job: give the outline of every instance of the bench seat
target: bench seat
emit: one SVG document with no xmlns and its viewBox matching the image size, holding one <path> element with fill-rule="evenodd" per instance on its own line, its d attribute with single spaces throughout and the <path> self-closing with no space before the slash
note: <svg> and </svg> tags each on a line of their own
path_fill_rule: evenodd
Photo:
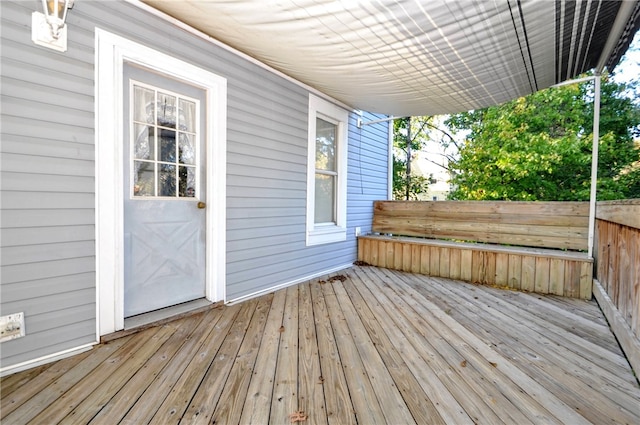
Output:
<svg viewBox="0 0 640 425">
<path fill-rule="evenodd" d="M 376 266 L 439 277 L 462 280 L 473 283 L 484 284 L 524 291 L 586 299 L 591 299 L 593 259 L 583 252 L 553 249 L 461 242 L 414 237 L 379 235 L 358 236 L 358 260 Z"/>
</svg>

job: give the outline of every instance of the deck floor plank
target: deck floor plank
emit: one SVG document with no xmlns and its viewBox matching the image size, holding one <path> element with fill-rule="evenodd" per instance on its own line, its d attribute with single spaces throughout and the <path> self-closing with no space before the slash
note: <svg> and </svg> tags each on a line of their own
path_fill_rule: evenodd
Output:
<svg viewBox="0 0 640 425">
<path fill-rule="evenodd" d="M 390 373 L 389 368 L 385 363 L 370 334 L 357 312 L 341 281 L 337 280 L 332 283 L 333 289 L 353 338 L 357 349 L 380 405 L 388 423 L 398 423 L 407 424 L 416 423 Z"/>
<path fill-rule="evenodd" d="M 490 301 L 490 297 L 482 298 L 482 302 L 472 303 L 470 298 L 456 285 L 439 285 L 447 297 L 454 293 L 460 296 L 460 302 L 471 307 L 464 312 L 469 319 L 465 326 L 478 326 L 478 330 L 490 331 L 490 336 L 498 343 L 494 344 L 508 357 L 519 359 L 524 369 L 529 371 L 530 376 L 547 383 L 547 388 L 553 383 L 558 397 L 568 404 L 578 407 L 580 411 L 587 412 L 589 416 L 596 419 L 596 423 L 604 423 L 612 418 L 621 423 L 632 423 L 634 414 L 626 410 L 632 406 L 638 406 L 637 397 L 630 399 L 622 388 L 612 384 L 601 375 L 593 376 L 598 367 L 595 363 L 588 365 L 576 365 L 577 354 L 570 349 L 564 349 L 564 358 L 558 349 L 559 340 L 542 328 L 531 331 L 531 327 L 518 324 L 516 320 L 511 321 L 508 334 L 494 324 L 510 316 L 505 316 L 497 310 L 486 306 Z M 607 400 L 607 395 L 615 393 L 616 401 Z M 570 365 L 572 373 L 568 373 L 561 365 Z"/>
<path fill-rule="evenodd" d="M 379 322 L 391 342 L 404 356 L 405 362 L 419 383 L 425 396 L 431 401 L 445 423 L 466 424 L 473 424 L 472 420 L 464 409 L 429 366 L 423 357 L 424 351 L 420 352 L 420 346 L 414 346 L 408 334 L 401 331 L 393 318 L 396 313 L 395 307 L 391 301 L 386 295 L 377 290 L 370 275 L 356 271 L 357 276 L 363 284 L 358 289 L 370 307 L 374 309 L 376 315 L 382 318 Z"/>
<path fill-rule="evenodd" d="M 216 409 L 211 422 L 220 424 L 239 423 L 241 418 L 244 401 L 247 397 L 247 393 L 258 352 L 263 336 L 273 297 L 273 293 L 260 298 L 233 365 L 221 395 L 218 403 L 220 408 Z"/>
<path fill-rule="evenodd" d="M 6 416 L 30 400 L 48 386 L 67 373 L 91 354 L 88 351 L 69 358 L 64 359 L 49 365 L 45 365 L 28 370 L 24 372 L 11 375 L 2 380 L 2 394 L 11 396 L 3 396 L 0 403 L 0 411 L 4 417 Z M 91 359 L 87 362 L 96 365 L 104 359 L 99 355 L 91 355 Z M 115 347 L 114 345 L 109 347 L 105 346 L 102 350 L 105 359 Z"/>
<path fill-rule="evenodd" d="M 172 389 L 149 422 L 153 424 L 177 424 L 182 418 L 192 399 L 202 383 L 203 379 L 226 337 L 241 309 L 239 304 L 225 309 L 220 320 L 212 327 L 215 330 L 189 361 L 187 367 L 176 382 Z"/>
<path fill-rule="evenodd" d="M 222 316 L 223 308 L 215 308 L 201 315 L 198 325 L 194 327 L 191 335 L 187 337 L 184 343 L 176 354 L 171 357 L 163 371 L 155 377 L 154 381 L 147 387 L 142 395 L 129 407 L 122 407 L 124 415 L 120 423 L 131 425 L 148 423 L 160 407 L 184 371 L 191 360 L 206 341 L 211 339 L 211 333 L 216 331 L 216 325 Z M 89 424 L 94 425 L 109 425 L 114 423 L 112 415 L 105 414 L 101 411 Z"/>
<path fill-rule="evenodd" d="M 513 291 L 373 267 L 357 266 L 334 275 L 315 279 L 237 304 L 217 306 L 98 345 L 85 353 L 0 379 L 0 422 L 10 424 L 118 424 L 122 425 L 198 423 L 239 424 L 254 423 L 328 425 L 382 423 L 427 423 L 431 424 L 514 423 L 609 424 L 640 423 L 640 387 L 596 303 Z M 435 256 L 442 257 L 440 251 L 427 257 L 423 251 L 410 253 L 431 266 Z"/>
<path fill-rule="evenodd" d="M 204 376 L 184 415 L 180 420 L 179 424 L 209 424 L 217 406 L 226 383 L 236 359 L 245 336 L 250 325 L 258 303 L 258 299 L 253 299 L 239 305 L 240 310 L 224 340 Z"/>
<path fill-rule="evenodd" d="M 455 313 L 451 307 L 455 306 L 460 310 L 468 311 L 469 306 L 459 300 L 450 297 L 444 298 L 439 298 L 430 290 L 427 295 L 421 294 L 422 303 L 439 321 L 445 324 L 463 338 L 465 342 L 476 350 L 492 363 L 496 365 L 510 377 L 510 379 L 528 394 L 539 402 L 546 410 L 550 412 L 563 423 L 581 424 L 579 423 L 590 423 L 580 416 L 577 416 L 571 407 L 563 402 L 545 387 L 521 371 L 520 366 L 511 362 L 512 358 L 505 356 L 494 350 L 494 344 L 488 343 L 457 321 L 452 317 Z M 434 288 L 436 283 L 434 279 L 425 280 L 405 275 L 395 275 L 395 283 L 405 279 L 409 282 L 417 280 L 421 288 Z M 434 301 L 439 301 L 442 307 L 437 306 Z"/>
<path fill-rule="evenodd" d="M 442 383 L 447 392 L 452 395 L 471 419 L 476 423 L 504 423 L 487 405 L 483 395 L 479 395 L 469 387 L 468 382 L 456 367 L 452 367 L 448 361 L 452 356 L 459 357 L 450 348 L 445 352 L 438 352 L 431 342 L 431 337 L 422 333 L 419 324 L 422 320 L 393 289 L 383 274 L 376 274 L 377 279 L 371 279 L 367 281 L 373 285 L 371 289 L 380 300 L 384 296 L 389 300 L 380 302 L 390 303 L 392 309 L 388 313 L 392 318 L 398 330 L 406 335 L 409 343 L 415 347 L 425 367 L 433 371 L 437 380 Z M 455 363 L 459 363 L 464 359 L 460 358 Z"/>
<path fill-rule="evenodd" d="M 311 291 L 308 283 L 299 284 L 299 334 L 298 375 L 299 379 L 298 392 L 298 409 L 308 415 L 308 424 L 326 425 L 328 422 L 324 398 L 323 381 L 318 352 L 318 341 L 316 330 Z"/>
<path fill-rule="evenodd" d="M 321 287 L 327 283 L 315 283 L 310 285 L 310 289 L 314 311 L 314 317 L 318 346 L 318 351 L 327 417 L 329 425 L 351 425 L 357 423 L 354 408 L 347 383 L 344 370 L 337 346 L 336 339 L 331 323 L 329 314 L 323 292 Z"/>
<path fill-rule="evenodd" d="M 179 327 L 179 322 L 172 322 L 163 326 L 142 346 L 135 349 L 124 361 L 120 366 L 112 370 L 108 374 L 96 375 L 95 379 L 100 384 L 92 391 L 87 391 L 88 395 L 78 404 L 66 402 L 64 408 L 56 410 L 64 417 L 59 417 L 52 412 L 46 412 L 45 418 L 52 423 L 67 424 L 87 423 L 116 395 L 124 396 L 129 393 L 121 392 L 123 387 L 158 350 L 169 339 L 173 336 Z"/>
<path fill-rule="evenodd" d="M 615 342 L 615 338 L 611 333 L 607 323 L 597 322 L 578 313 L 587 311 L 592 307 L 597 310 L 598 308 L 594 301 L 589 302 L 573 298 L 565 298 L 566 302 L 559 303 L 554 300 L 561 297 L 554 295 L 544 296 L 527 295 L 520 292 L 510 291 L 501 291 L 500 297 L 509 299 L 509 304 L 545 321 L 551 323 L 557 327 L 576 335 L 583 339 L 612 351 L 622 357 L 622 353 L 619 347 Z M 491 288 L 478 287 L 478 290 L 485 291 Z M 580 309 L 576 308 L 578 304 L 582 304 Z"/>
<path fill-rule="evenodd" d="M 385 423 L 385 417 L 359 354 L 354 337 L 350 331 L 331 283 L 321 285 L 334 334 L 336 343 L 346 380 L 358 423 Z"/>
<path fill-rule="evenodd" d="M 425 319 L 425 315 L 430 314 L 429 310 L 420 308 L 411 294 L 399 285 L 378 288 L 383 291 L 392 292 L 398 309 L 415 328 L 417 332 L 427 340 L 431 350 L 441 356 L 432 356 L 432 363 L 442 375 L 447 374 L 447 379 L 445 383 L 451 391 L 459 396 L 461 390 L 467 395 L 464 406 L 470 416 L 478 423 L 532 423 L 518 409 L 514 409 L 511 404 L 495 385 L 484 385 L 485 377 L 478 369 L 479 365 L 490 362 L 461 344 L 455 345 L 457 341 L 449 334 L 441 334 L 446 330 L 432 326 L 433 322 Z"/>
<path fill-rule="evenodd" d="M 444 422 L 430 399 L 426 397 L 418 381 L 404 360 L 403 353 L 399 352 L 399 348 L 394 346 L 382 325 L 355 285 L 343 285 L 346 290 L 368 333 L 380 354 L 386 367 L 391 375 L 416 423 L 421 424 L 444 424 Z M 349 276 L 352 280 L 361 278 L 354 273 L 350 273 Z"/>
<path fill-rule="evenodd" d="M 283 424 L 288 423 L 291 415 L 298 411 L 298 343 L 299 291 L 297 286 L 290 286 L 286 291 L 285 312 L 283 316 L 282 324 L 279 330 L 281 337 L 279 346 L 270 416 L 269 421 L 274 424 Z"/>
<path fill-rule="evenodd" d="M 163 341 L 158 339 L 157 345 L 149 344 L 144 347 L 149 355 L 143 355 L 138 367 L 130 363 L 126 367 L 135 374 L 126 382 L 126 375 L 121 378 L 120 383 L 125 382 L 121 389 L 115 391 L 110 387 L 104 387 L 99 391 L 95 391 L 62 420 L 60 424 L 88 423 L 94 420 L 97 415 L 107 418 L 113 422 L 121 420 L 128 410 L 143 393 L 155 377 L 159 375 L 168 362 L 180 348 L 186 337 L 190 334 L 197 323 L 201 319 L 201 315 L 195 315 L 186 319 L 171 323 L 176 330 Z M 107 379 L 113 380 L 114 374 Z M 118 386 L 115 382 L 111 385 Z M 140 354 L 145 353 L 142 349 Z"/>
<path fill-rule="evenodd" d="M 268 315 L 263 335 L 252 374 L 239 423 L 247 424 L 265 422 L 265 418 L 269 418 L 271 405 L 280 338 L 280 329 L 282 325 L 285 303 L 286 291 L 279 291 L 274 294 Z"/>
<path fill-rule="evenodd" d="M 62 412 L 65 408 L 65 401 L 69 400 L 75 404 L 81 402 L 101 381 L 102 377 L 106 376 L 118 367 L 122 362 L 156 333 L 159 329 L 150 329 L 140 333 L 134 338 L 127 338 L 116 342 L 111 346 L 117 349 L 111 351 L 111 347 L 101 351 L 97 356 L 98 364 L 94 362 L 93 356 L 86 357 L 85 360 L 38 393 L 32 398 L 6 417 L 1 418 L 3 422 L 20 424 L 31 422 L 36 423 L 47 418 L 47 412 Z M 103 348 L 102 344 L 98 349 Z"/>
<path fill-rule="evenodd" d="M 487 358 L 465 342 L 461 336 L 444 323 L 439 320 L 433 309 L 427 308 L 422 300 L 416 299 L 415 295 L 408 292 L 403 296 L 407 302 L 422 319 L 421 325 L 426 334 L 433 335 L 432 339 L 439 342 L 435 347 L 440 353 L 451 349 L 447 347 L 441 347 L 445 343 L 455 350 L 461 364 L 452 364 L 467 378 L 471 388 L 479 394 L 489 398 L 489 405 L 501 419 L 507 422 L 522 424 L 527 423 L 553 423 L 554 419 L 539 403 L 530 397 L 516 384 L 498 368 L 493 356 Z M 488 377 L 491 377 L 491 385 L 486 384 Z M 396 290 L 401 291 L 400 284 Z"/>
<path fill-rule="evenodd" d="M 598 373 L 598 379 L 604 379 L 605 382 L 624 387 L 628 384 L 635 385 L 634 379 L 623 378 L 625 368 L 629 367 L 626 359 L 604 348 L 599 344 L 593 343 L 591 338 L 579 336 L 589 331 L 595 332 L 601 331 L 585 325 L 581 331 L 579 321 L 571 321 L 571 330 L 576 333 L 569 334 L 566 329 L 553 320 L 544 318 L 551 316 L 551 311 L 547 311 L 546 315 L 542 317 L 525 310 L 521 305 L 512 301 L 506 305 L 502 299 L 504 295 L 497 292 L 486 292 L 485 288 L 478 288 L 480 292 L 484 291 L 488 296 L 482 308 L 492 307 L 491 313 L 495 312 L 511 322 L 520 326 L 523 333 L 523 343 L 528 343 L 532 336 L 542 339 L 541 343 L 548 347 L 550 355 L 560 361 L 570 361 L 580 367 L 576 373 L 586 370 L 590 371 L 583 378 L 586 383 L 594 373 Z M 459 290 L 457 286 L 443 286 L 449 290 Z M 528 347 L 533 350 L 536 346 Z"/>
</svg>

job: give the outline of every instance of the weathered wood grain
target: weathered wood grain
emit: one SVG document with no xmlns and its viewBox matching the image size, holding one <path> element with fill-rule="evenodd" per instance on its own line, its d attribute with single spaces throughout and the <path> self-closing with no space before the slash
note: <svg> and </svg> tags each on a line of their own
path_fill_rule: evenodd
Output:
<svg viewBox="0 0 640 425">
<path fill-rule="evenodd" d="M 286 295 L 286 290 L 276 292 L 272 300 L 263 335 L 250 381 L 239 423 L 259 423 L 265 421 L 269 416 L 273 391 L 273 385 L 276 368 L 280 338 Z"/>
<path fill-rule="evenodd" d="M 298 411 L 298 365 L 299 355 L 298 351 L 299 303 L 299 286 L 292 286 L 286 289 L 287 294 L 281 330 L 281 337 L 279 346 L 271 408 L 269 419 L 269 423 L 286 423 L 290 415 Z"/>
<path fill-rule="evenodd" d="M 327 417 L 329 425 L 352 424 L 357 423 L 352 399 L 350 395 L 341 359 L 337 345 L 325 299 L 320 284 L 311 284 L 311 292 L 314 309 L 314 317 L 318 342 L 318 351 L 322 374 L 321 384 L 324 390 Z"/>
<path fill-rule="evenodd" d="M 298 412 L 303 423 L 331 425 L 365 423 L 519 423 L 579 424 L 596 423 L 640 423 L 640 387 L 596 303 L 550 295 L 531 294 L 363 265 L 234 305 L 220 306 L 102 344 L 89 352 L 44 367 L 2 378 L 1 402 L 6 406 L 19 399 L 19 405 L 11 413 L 0 412 L 2 424 L 77 423 L 132 425 L 154 423 L 293 423 L 290 414 Z M 508 276 L 518 274 L 509 257 Z M 619 312 L 613 326 L 626 326 Z M 536 262 L 523 257 L 522 269 Z M 450 264 L 456 254 L 448 246 Z M 420 245 L 421 269 L 425 252 Z"/>
<path fill-rule="evenodd" d="M 589 208 L 587 202 L 516 202 L 494 201 L 375 201 L 374 206 L 374 214 L 372 228 L 374 232 L 398 235 L 516 245 L 579 250 L 587 250 Z"/>
<path fill-rule="evenodd" d="M 359 258 L 371 265 L 424 274 L 436 277 L 443 277 L 545 294 L 550 293 L 578 298 L 589 299 L 591 295 L 592 260 L 581 254 L 567 254 L 560 251 L 551 252 L 534 248 L 515 248 L 501 247 L 478 244 L 447 243 L 411 238 L 396 238 L 381 236 L 364 236 L 359 239 L 367 242 L 367 246 L 373 248 L 368 252 L 377 252 L 385 248 L 387 257 L 396 259 L 393 263 L 381 261 L 379 256 L 368 257 L 364 251 L 359 254 Z M 394 249 L 393 253 L 389 255 L 388 249 Z"/>
<path fill-rule="evenodd" d="M 596 202 L 596 218 L 600 220 L 616 223 L 636 229 L 640 229 L 640 199 L 633 199 L 629 200 L 605 201 Z"/>
</svg>

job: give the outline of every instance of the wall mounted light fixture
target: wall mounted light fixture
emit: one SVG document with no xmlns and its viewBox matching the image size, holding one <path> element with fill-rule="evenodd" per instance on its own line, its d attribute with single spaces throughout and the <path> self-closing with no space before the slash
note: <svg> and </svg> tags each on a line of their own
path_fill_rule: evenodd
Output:
<svg viewBox="0 0 640 425">
<path fill-rule="evenodd" d="M 32 40 L 35 44 L 43 46 L 63 52 L 67 50 L 67 27 L 65 24 L 68 10 L 73 7 L 74 0 L 42 0 L 43 13 L 35 11 L 32 15 Z"/>
</svg>

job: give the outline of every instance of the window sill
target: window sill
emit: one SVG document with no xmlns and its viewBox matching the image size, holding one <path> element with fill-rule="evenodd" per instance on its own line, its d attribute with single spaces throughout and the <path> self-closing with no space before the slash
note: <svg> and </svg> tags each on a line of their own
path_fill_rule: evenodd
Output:
<svg viewBox="0 0 640 425">
<path fill-rule="evenodd" d="M 346 239 L 346 228 L 342 227 L 334 226 L 324 226 L 322 227 L 318 227 L 314 229 L 307 232 L 307 246 L 317 245 L 345 241 Z"/>
</svg>

